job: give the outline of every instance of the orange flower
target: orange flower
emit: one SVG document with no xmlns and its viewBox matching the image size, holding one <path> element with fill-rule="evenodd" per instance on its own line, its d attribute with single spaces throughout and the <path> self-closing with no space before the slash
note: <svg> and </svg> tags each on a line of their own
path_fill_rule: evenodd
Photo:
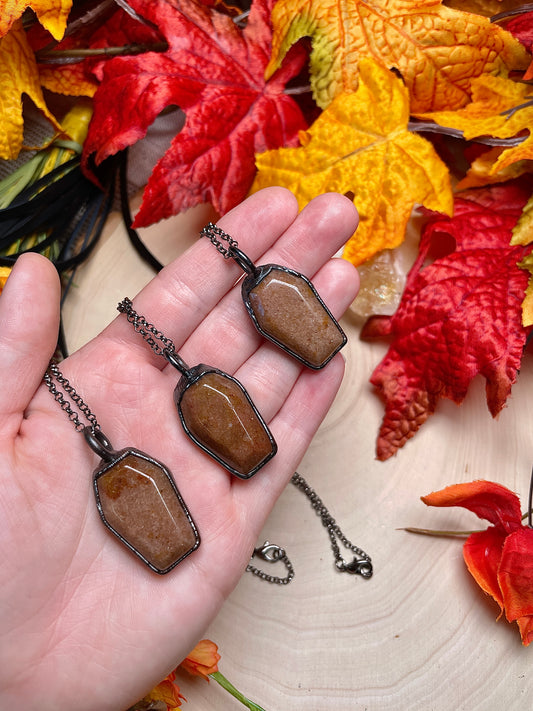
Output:
<svg viewBox="0 0 533 711">
<path fill-rule="evenodd" d="M 421 498 L 427 505 L 440 507 L 461 506 L 470 510 L 478 516 L 492 523 L 486 530 L 472 533 L 464 543 L 463 554 L 467 567 L 479 586 L 496 601 L 509 622 L 517 621 L 523 644 L 527 647 L 533 640 L 533 529 L 523 525 L 518 497 L 508 489 L 496 483 L 485 481 L 476 481 L 469 483 L 453 485 Z"/>
<path fill-rule="evenodd" d="M 167 711 L 174 711 L 181 706 L 181 701 L 186 699 L 181 695 L 179 687 L 174 683 L 175 673 L 171 672 L 168 676 L 153 689 L 143 700 L 147 702 L 156 701 L 163 701 L 167 706 Z"/>
<path fill-rule="evenodd" d="M 218 671 L 218 662 L 220 658 L 217 645 L 211 641 L 206 639 L 200 641 L 179 666 L 180 668 L 184 669 L 193 675 L 197 675 L 207 680 L 209 675 Z"/>
</svg>

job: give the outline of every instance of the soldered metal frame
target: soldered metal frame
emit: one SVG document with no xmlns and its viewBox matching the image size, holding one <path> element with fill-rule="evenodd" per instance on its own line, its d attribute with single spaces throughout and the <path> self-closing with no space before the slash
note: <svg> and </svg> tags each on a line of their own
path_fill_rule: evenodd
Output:
<svg viewBox="0 0 533 711">
<path fill-rule="evenodd" d="M 198 548 L 201 542 L 201 538 L 195 523 L 178 489 L 173 476 L 169 469 L 159 461 L 139 450 L 131 447 L 116 451 L 112 449 L 107 439 L 101 431 L 91 432 L 91 428 L 85 428 L 90 432 L 84 432 L 86 439 L 93 450 L 102 458 L 102 463 L 93 471 L 93 487 L 97 507 L 100 517 L 106 528 L 138 558 L 154 572 L 160 575 L 165 575 L 173 569 L 181 562 Z M 98 485 L 98 481 L 101 477 L 122 460 L 131 454 L 158 467 L 167 478 L 190 525 L 194 535 L 195 543 L 191 548 L 165 568 L 159 568 L 150 561 L 107 521 L 102 505 Z"/>
<path fill-rule="evenodd" d="M 184 430 L 191 440 L 201 449 L 233 475 L 243 480 L 249 479 L 253 476 L 269 461 L 277 454 L 277 444 L 268 426 L 241 382 L 227 373 L 217 368 L 203 364 L 199 364 L 187 370 L 179 381 L 174 391 L 174 401 Z M 204 376 L 212 373 L 219 375 L 235 383 L 242 392 L 266 433 L 271 445 L 271 451 L 248 473 L 244 474 L 233 467 L 199 440 L 188 427 L 181 408 L 181 403 L 183 396 L 188 388 L 199 381 Z"/>
<path fill-rule="evenodd" d="M 347 336 L 320 296 L 313 284 L 306 276 L 290 268 L 274 264 L 254 266 L 253 271 L 247 270 L 247 275 L 244 279 L 241 287 L 242 299 L 255 327 L 260 334 L 307 367 L 314 370 L 319 370 L 325 367 L 330 361 L 347 343 Z M 263 329 L 259 323 L 257 317 L 250 300 L 250 292 L 261 283 L 261 281 L 273 271 L 280 271 L 301 279 L 308 285 L 317 301 L 335 325 L 342 337 L 342 341 L 328 357 L 318 365 L 312 363 L 288 347 L 281 341 L 277 339 Z M 241 268 L 243 263 L 239 262 Z"/>
</svg>

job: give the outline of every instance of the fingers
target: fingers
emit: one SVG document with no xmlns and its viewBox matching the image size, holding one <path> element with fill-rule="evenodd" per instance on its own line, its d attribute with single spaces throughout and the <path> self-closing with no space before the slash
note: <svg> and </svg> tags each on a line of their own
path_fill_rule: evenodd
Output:
<svg viewBox="0 0 533 711">
<path fill-rule="evenodd" d="M 259 341 L 247 322 L 243 330 L 242 305 L 238 288 L 225 297 L 243 272 L 232 260 L 224 260 L 207 238 L 202 238 L 176 262 L 170 265 L 136 297 L 134 303 L 136 310 L 173 340 L 182 357 L 188 362 L 207 362 L 201 350 L 209 339 L 216 343 L 218 336 L 228 329 L 236 328 L 235 335 L 241 334 L 244 358 L 256 349 Z M 252 260 L 262 264 L 268 261 L 285 264 L 311 277 L 334 254 L 353 232 L 356 226 L 356 212 L 351 202 L 339 195 L 333 194 L 321 196 L 313 201 L 297 216 L 297 206 L 293 195 L 282 188 L 270 188 L 253 195 L 219 221 L 219 226 L 233 236 Z M 163 369 L 165 361 L 150 354 L 149 349 L 123 317 L 111 325 L 106 335 L 119 338 L 136 350 L 140 348 L 148 360 L 158 367 Z M 219 361 L 210 364 L 220 366 Z"/>
<path fill-rule="evenodd" d="M 239 367 L 235 369 L 235 376 L 244 383 L 252 399 L 268 423 L 272 420 L 291 391 L 302 369 L 300 364 L 277 347 L 264 340 L 259 349 Z M 357 280 L 353 278 L 355 271 L 354 267 L 343 259 L 330 260 L 315 277 L 314 282 L 317 287 L 328 294 L 331 312 L 339 318 L 356 296 Z M 226 357 L 232 356 L 236 363 L 241 356 L 229 342 L 220 346 Z M 226 365 L 231 368 L 234 363 L 226 361 Z"/>
<path fill-rule="evenodd" d="M 272 507 L 296 469 L 330 407 L 340 386 L 344 372 L 344 360 L 339 353 L 324 370 L 318 372 L 302 371 L 286 401 L 270 424 L 270 427 L 278 445 L 278 451 L 275 458 L 257 475 L 242 486 L 233 487 L 238 509 L 245 511 L 251 528 L 257 536 Z"/>
<path fill-rule="evenodd" d="M 37 254 L 27 253 L 18 259 L 0 296 L 0 371 L 5 375 L 0 392 L 0 417 L 4 434 L 10 420 L 17 429 L 20 418 L 41 382 L 44 373 L 56 347 L 60 320 L 60 281 L 56 270 L 49 260 Z"/>
<path fill-rule="evenodd" d="M 173 340 L 178 348 L 231 287 L 242 272 L 232 260 L 225 260 L 207 238 L 200 239 L 183 255 L 165 268 L 134 298 L 134 306 L 137 312 L 143 315 Z M 252 258 L 273 243 L 295 218 L 298 210 L 294 196 L 286 190 L 279 188 L 271 188 L 253 195 L 225 216 L 219 223 L 224 229 L 233 231 L 238 235 L 246 224 L 248 230 L 256 236 Z M 111 324 L 105 335 L 114 338 L 118 338 L 131 347 L 137 349 L 141 341 L 122 317 Z M 150 355 L 148 349 L 144 346 L 148 360 L 161 369 L 165 362 Z"/>
</svg>

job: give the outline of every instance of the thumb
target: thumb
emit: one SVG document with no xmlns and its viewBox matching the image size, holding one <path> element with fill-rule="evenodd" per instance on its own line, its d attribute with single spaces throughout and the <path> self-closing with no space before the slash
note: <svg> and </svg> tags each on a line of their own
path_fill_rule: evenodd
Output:
<svg viewBox="0 0 533 711">
<path fill-rule="evenodd" d="M 2 429 L 11 416 L 17 416 L 17 421 L 28 405 L 40 384 L 50 359 L 56 349 L 60 319 L 60 283 L 57 271 L 51 262 L 43 256 L 33 253 L 27 253 L 18 258 L 0 296 L 0 375 L 2 382 L 0 389 L 0 421 Z"/>
</svg>

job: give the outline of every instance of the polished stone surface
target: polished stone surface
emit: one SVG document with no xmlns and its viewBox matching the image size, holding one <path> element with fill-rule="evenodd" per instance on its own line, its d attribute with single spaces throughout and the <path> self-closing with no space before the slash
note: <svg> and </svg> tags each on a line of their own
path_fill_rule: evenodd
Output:
<svg viewBox="0 0 533 711">
<path fill-rule="evenodd" d="M 275 453 L 275 446 L 271 440 L 268 432 L 251 405 L 244 391 L 237 382 L 221 373 L 215 372 L 207 372 L 186 388 L 181 397 L 179 407 L 186 426 L 191 436 L 238 475 L 244 479 L 250 476 Z"/>
<path fill-rule="evenodd" d="M 106 523 L 134 549 L 160 572 L 172 566 L 197 546 L 198 537 L 185 508 L 173 487 L 164 469 L 153 462 L 145 459 L 134 453 L 129 453 L 94 479 L 101 510 Z"/>
<path fill-rule="evenodd" d="M 249 293 L 248 298 L 259 328 L 263 333 L 287 348 L 295 355 L 314 368 L 321 368 L 341 348 L 345 341 L 345 336 L 335 320 L 330 315 L 304 278 L 281 269 L 272 268 Z"/>
</svg>

